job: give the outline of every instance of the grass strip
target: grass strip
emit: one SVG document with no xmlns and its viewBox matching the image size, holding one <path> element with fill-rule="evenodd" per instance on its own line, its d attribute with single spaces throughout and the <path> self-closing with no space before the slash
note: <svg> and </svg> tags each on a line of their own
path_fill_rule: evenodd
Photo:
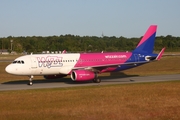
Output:
<svg viewBox="0 0 180 120">
<path fill-rule="evenodd" d="M 180 81 L 173 81 L 169 82 L 145 83 L 118 85 L 95 86 L 68 88 L 62 88 L 46 89 L 32 90 L 12 91 L 0 92 L 0 120 L 14 119 L 12 120 L 21 119 L 25 120 L 34 119 L 66 119 L 70 120 L 79 119 L 84 119 L 88 120 L 97 119 L 135 119 L 150 120 L 155 119 L 161 120 L 168 119 L 180 119 L 180 93 L 179 95 L 180 87 Z"/>
</svg>

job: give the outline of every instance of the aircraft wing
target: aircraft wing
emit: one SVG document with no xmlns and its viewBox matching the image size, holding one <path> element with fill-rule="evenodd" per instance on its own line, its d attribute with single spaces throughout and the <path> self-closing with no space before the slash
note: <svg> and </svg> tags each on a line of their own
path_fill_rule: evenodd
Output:
<svg viewBox="0 0 180 120">
<path fill-rule="evenodd" d="M 122 65 L 129 65 L 136 66 L 138 64 L 143 64 L 148 62 L 150 61 L 141 61 L 139 62 L 131 62 L 123 63 L 109 64 L 102 65 L 88 66 L 78 67 L 74 67 L 73 70 L 80 69 L 87 69 L 100 70 L 110 67 L 120 67 Z"/>
</svg>

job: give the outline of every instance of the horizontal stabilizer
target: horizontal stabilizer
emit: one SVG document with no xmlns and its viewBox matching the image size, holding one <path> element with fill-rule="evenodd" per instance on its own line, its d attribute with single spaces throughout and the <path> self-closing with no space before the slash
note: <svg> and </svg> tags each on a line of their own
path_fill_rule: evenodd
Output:
<svg viewBox="0 0 180 120">
<path fill-rule="evenodd" d="M 160 52 L 156 58 L 156 60 L 160 60 L 162 56 L 163 52 L 164 54 L 165 48 L 165 46 Z"/>
</svg>

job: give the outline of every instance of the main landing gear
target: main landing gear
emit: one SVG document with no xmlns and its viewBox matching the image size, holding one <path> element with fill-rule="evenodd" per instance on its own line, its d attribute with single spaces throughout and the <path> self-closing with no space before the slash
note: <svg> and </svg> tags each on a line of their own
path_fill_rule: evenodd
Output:
<svg viewBox="0 0 180 120">
<path fill-rule="evenodd" d="M 94 83 L 100 83 L 102 81 L 100 80 L 102 79 L 98 78 L 98 74 L 99 73 L 95 72 L 95 78 L 93 80 Z"/>
<path fill-rule="evenodd" d="M 100 78 L 97 78 L 93 79 L 93 82 L 96 83 L 100 83 L 101 81 L 101 79 Z"/>
<path fill-rule="evenodd" d="M 28 85 L 32 86 L 33 84 L 32 79 L 33 81 L 34 76 L 32 74 L 29 79 L 29 81 Z"/>
</svg>

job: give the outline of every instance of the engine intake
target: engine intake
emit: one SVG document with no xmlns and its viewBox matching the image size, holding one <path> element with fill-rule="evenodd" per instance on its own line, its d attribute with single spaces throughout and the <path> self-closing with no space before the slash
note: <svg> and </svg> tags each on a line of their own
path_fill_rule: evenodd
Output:
<svg viewBox="0 0 180 120">
<path fill-rule="evenodd" d="M 71 74 L 71 79 L 74 81 L 85 81 L 92 80 L 96 78 L 97 74 L 91 71 L 87 70 L 74 70 Z"/>
</svg>

